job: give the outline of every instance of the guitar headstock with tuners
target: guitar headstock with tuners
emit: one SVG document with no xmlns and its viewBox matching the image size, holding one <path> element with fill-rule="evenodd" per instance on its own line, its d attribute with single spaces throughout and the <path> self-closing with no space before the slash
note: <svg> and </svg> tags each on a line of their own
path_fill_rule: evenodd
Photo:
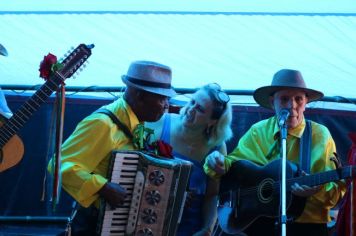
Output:
<svg viewBox="0 0 356 236">
<path fill-rule="evenodd" d="M 63 81 L 68 78 L 72 76 L 81 66 L 85 63 L 91 54 L 91 49 L 94 48 L 94 44 L 89 45 L 81 44 L 69 53 L 63 61 L 57 63 L 57 57 L 54 55 L 49 53 L 48 55 L 44 57 L 43 61 L 41 62 L 39 72 L 40 70 L 40 76 L 46 80 L 50 80 L 54 77 L 60 77 L 57 79 L 62 79 Z"/>
<path fill-rule="evenodd" d="M 44 78 L 47 81 L 32 95 L 30 99 L 23 104 L 14 114 L 11 118 L 6 121 L 3 125 L 0 122 L 0 172 L 9 168 L 15 165 L 22 159 L 23 151 L 23 145 L 20 139 L 15 135 L 18 131 L 29 119 L 35 111 L 37 111 L 41 104 L 45 102 L 48 97 L 62 85 L 63 85 L 65 80 L 73 75 L 87 60 L 91 54 L 91 49 L 94 48 L 94 44 L 89 45 L 81 44 L 73 50 L 63 61 L 57 63 L 57 58 L 52 54 L 48 54 L 40 64 L 40 77 Z M 14 149 L 21 150 L 22 148 L 22 152 L 15 153 Z"/>
<path fill-rule="evenodd" d="M 68 78 L 72 76 L 87 60 L 88 58 L 91 54 L 91 49 L 95 47 L 94 46 L 93 44 L 89 45 L 81 44 L 71 52 L 61 63 L 63 66 L 63 68 L 59 69 L 56 74 L 61 74 L 64 78 Z"/>
</svg>

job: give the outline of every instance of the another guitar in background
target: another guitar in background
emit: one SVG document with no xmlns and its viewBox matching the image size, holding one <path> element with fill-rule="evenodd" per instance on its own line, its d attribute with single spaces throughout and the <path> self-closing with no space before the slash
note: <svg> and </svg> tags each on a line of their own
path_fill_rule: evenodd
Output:
<svg viewBox="0 0 356 236">
<path fill-rule="evenodd" d="M 89 45 L 81 44 L 71 52 L 63 61 L 58 64 L 58 69 L 54 70 L 44 84 L 28 100 L 14 113 L 15 114 L 4 123 L 0 123 L 0 172 L 1 172 L 15 165 L 22 159 L 24 152 L 24 146 L 20 138 L 16 134 L 30 118 L 35 111 L 45 102 L 47 98 L 63 84 L 64 80 L 70 77 L 84 64 L 91 54 L 91 50 L 95 45 Z"/>
<path fill-rule="evenodd" d="M 223 231 L 230 234 L 240 235 L 249 227 L 258 227 L 258 220 L 263 220 L 263 218 L 274 219 L 278 219 L 280 211 L 280 180 L 281 160 L 278 159 L 263 167 L 257 165 L 252 162 L 245 160 L 235 161 L 228 173 L 221 178 L 221 193 L 232 192 L 232 207 L 226 205 L 219 207 L 218 214 L 219 224 Z M 305 204 L 306 198 L 298 197 L 291 193 L 291 186 L 295 183 L 302 185 L 315 186 L 348 178 L 355 176 L 356 166 L 348 166 L 324 172 L 303 176 L 299 175 L 297 166 L 290 162 L 287 162 L 287 196 L 286 201 L 288 217 L 297 218 L 303 211 Z"/>
</svg>

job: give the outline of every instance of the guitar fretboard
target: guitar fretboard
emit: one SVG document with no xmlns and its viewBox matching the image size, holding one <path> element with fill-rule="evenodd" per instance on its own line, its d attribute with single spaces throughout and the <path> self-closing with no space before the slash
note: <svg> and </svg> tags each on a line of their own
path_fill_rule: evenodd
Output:
<svg viewBox="0 0 356 236">
<path fill-rule="evenodd" d="M 315 186 L 331 182 L 349 178 L 353 176 L 353 167 L 351 166 L 348 166 L 337 169 L 310 175 L 289 179 L 287 181 L 287 189 L 290 190 L 292 184 L 297 183 L 300 185 Z"/>
<path fill-rule="evenodd" d="M 34 112 L 38 110 L 38 109 L 54 91 L 58 89 L 59 86 L 63 81 L 60 74 L 54 73 L 50 80 L 48 80 L 32 95 L 30 99 L 23 104 L 10 119 L 6 121 L 6 122 L 0 129 L 0 148 L 3 148 L 4 146 L 14 134 L 16 134 L 19 129 L 25 124 Z"/>
</svg>

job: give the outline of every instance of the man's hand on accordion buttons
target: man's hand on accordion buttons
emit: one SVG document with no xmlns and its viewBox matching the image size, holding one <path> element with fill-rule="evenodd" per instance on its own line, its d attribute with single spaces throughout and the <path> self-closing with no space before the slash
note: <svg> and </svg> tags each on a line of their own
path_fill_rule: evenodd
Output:
<svg viewBox="0 0 356 236">
<path fill-rule="evenodd" d="M 109 205 L 113 208 L 115 208 L 123 205 L 124 204 L 124 200 L 126 197 L 126 190 L 118 184 L 109 182 L 107 182 L 98 192 L 100 196 L 104 198 Z"/>
</svg>

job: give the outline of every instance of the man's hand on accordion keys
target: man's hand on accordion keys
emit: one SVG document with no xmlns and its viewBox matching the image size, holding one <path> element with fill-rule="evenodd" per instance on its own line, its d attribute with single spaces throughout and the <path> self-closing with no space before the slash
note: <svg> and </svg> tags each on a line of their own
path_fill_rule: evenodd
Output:
<svg viewBox="0 0 356 236">
<path fill-rule="evenodd" d="M 103 197 L 106 202 L 113 208 L 115 208 L 123 205 L 127 194 L 126 195 L 126 190 L 118 184 L 110 182 L 107 182 L 98 192 L 101 197 Z"/>
</svg>

